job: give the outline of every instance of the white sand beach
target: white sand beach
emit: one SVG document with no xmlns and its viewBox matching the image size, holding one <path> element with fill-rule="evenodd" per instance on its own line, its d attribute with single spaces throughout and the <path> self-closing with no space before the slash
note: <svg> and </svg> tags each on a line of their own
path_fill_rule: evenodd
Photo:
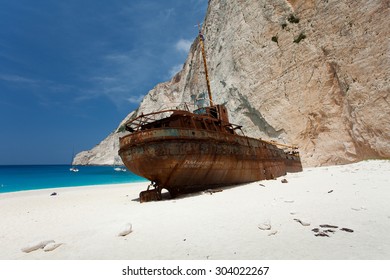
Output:
<svg viewBox="0 0 390 280">
<path fill-rule="evenodd" d="M 373 160 L 348 165 L 305 169 L 302 173 L 291 174 L 277 179 L 227 188 L 213 194 L 202 192 L 173 199 L 139 204 L 138 199 L 139 192 L 146 189 L 147 183 L 126 184 L 43 190 L 0 194 L 0 259 L 16 260 L 21 259 L 89 259 L 93 260 L 122 259 L 160 259 L 164 260 L 179 259 L 273 259 L 277 260 L 334 259 L 390 259 L 390 160 Z M 41 242 L 53 240 L 44 251 Z M 21 248 L 30 248 L 31 252 L 23 252 Z M 286 179 L 288 183 L 282 183 L 282 179 Z M 33 250 L 34 243 L 38 249 Z M 51 196 L 54 191 L 57 195 Z"/>
</svg>

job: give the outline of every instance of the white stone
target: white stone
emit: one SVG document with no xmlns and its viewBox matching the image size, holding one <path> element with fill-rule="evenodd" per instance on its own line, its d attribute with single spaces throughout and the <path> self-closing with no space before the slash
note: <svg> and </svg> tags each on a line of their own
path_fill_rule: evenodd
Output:
<svg viewBox="0 0 390 280">
<path fill-rule="evenodd" d="M 43 250 L 46 252 L 55 250 L 57 248 L 63 244 L 61 243 L 51 243 L 47 244 L 46 246 L 44 246 Z"/>
<path fill-rule="evenodd" d="M 119 233 L 118 236 L 125 236 L 131 233 L 132 231 L 132 225 L 133 224 L 129 223 L 125 225 Z"/>
</svg>

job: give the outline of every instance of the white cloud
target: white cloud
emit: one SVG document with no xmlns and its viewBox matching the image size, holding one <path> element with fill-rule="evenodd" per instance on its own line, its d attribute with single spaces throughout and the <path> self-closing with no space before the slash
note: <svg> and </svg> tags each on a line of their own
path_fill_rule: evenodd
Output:
<svg viewBox="0 0 390 280">
<path fill-rule="evenodd" d="M 101 82 L 104 83 L 102 82 L 108 83 L 117 81 L 117 78 L 113 77 L 105 76 L 100 76 L 98 77 L 93 77 L 92 76 L 91 81 L 97 82 Z"/>
<path fill-rule="evenodd" d="M 120 53 L 114 53 L 112 54 L 111 54 L 104 56 L 104 59 L 113 63 L 124 63 L 128 61 L 129 60 L 129 56 L 128 54 Z"/>
<path fill-rule="evenodd" d="M 175 15 L 175 9 L 173 8 L 167 8 L 160 12 L 160 15 L 164 21 L 166 21 L 170 19 L 171 17 Z"/>
<path fill-rule="evenodd" d="M 74 91 L 74 87 L 70 85 L 54 82 L 56 81 L 47 80 L 33 79 L 21 76 L 20 75 L 0 74 L 0 80 L 2 80 L 13 85 L 14 86 L 22 88 L 28 88 L 32 90 L 38 90 L 43 89 L 51 91 L 52 93 L 63 92 L 67 91 L 72 90 Z"/>
<path fill-rule="evenodd" d="M 139 87 L 148 82 L 147 80 L 150 76 L 154 66 L 150 64 L 156 60 L 155 55 L 146 49 L 134 49 L 129 51 L 119 52 L 109 52 L 97 58 L 100 66 L 92 71 L 89 76 L 85 79 L 91 83 L 89 88 L 81 90 L 81 94 L 76 101 L 83 102 L 89 100 L 103 97 L 106 98 L 119 108 L 123 108 L 130 103 L 137 105 L 142 101 L 144 94 L 138 94 L 148 90 Z"/>
<path fill-rule="evenodd" d="M 140 95 L 136 96 L 132 96 L 128 98 L 127 97 L 127 101 L 128 101 L 133 104 L 137 104 L 137 105 L 143 100 L 144 96 L 145 95 Z"/>
<path fill-rule="evenodd" d="M 169 71 L 169 75 L 171 79 L 176 73 L 178 73 L 181 69 L 182 71 L 183 64 L 178 64 L 173 66 L 172 66 L 170 70 Z"/>
<path fill-rule="evenodd" d="M 176 50 L 180 52 L 188 53 L 190 49 L 192 42 L 192 41 L 184 39 L 180 39 L 175 45 Z"/>
<path fill-rule="evenodd" d="M 31 79 L 29 78 L 21 77 L 23 76 L 14 75 L 0 74 L 0 80 L 7 81 L 5 82 L 20 83 L 35 84 L 40 83 L 40 81 Z"/>
<path fill-rule="evenodd" d="M 58 83 L 54 81 L 48 80 L 33 79 L 21 76 L 20 75 L 0 74 L 0 80 L 10 83 L 19 87 L 34 89 L 40 89 L 42 88 L 46 90 L 48 89 L 52 92 L 61 92 L 69 90 L 74 90 L 74 87 L 70 85 Z"/>
</svg>

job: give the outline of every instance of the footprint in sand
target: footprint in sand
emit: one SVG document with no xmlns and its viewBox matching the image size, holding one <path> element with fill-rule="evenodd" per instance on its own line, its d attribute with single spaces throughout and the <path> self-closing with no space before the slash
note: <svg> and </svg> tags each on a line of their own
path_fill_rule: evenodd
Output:
<svg viewBox="0 0 390 280">
<path fill-rule="evenodd" d="M 355 231 L 354 230 L 347 228 L 342 228 L 339 230 L 351 233 Z"/>
<path fill-rule="evenodd" d="M 271 229 L 271 225 L 270 221 L 267 221 L 263 222 L 264 223 L 258 225 L 258 228 L 261 230 L 269 230 Z"/>
<path fill-rule="evenodd" d="M 326 224 L 325 224 L 318 225 L 322 228 L 338 228 L 338 226 Z"/>
<path fill-rule="evenodd" d="M 271 233 L 268 234 L 268 236 L 272 236 L 277 234 L 278 231 L 277 230 L 273 230 L 269 232 Z"/>
<path fill-rule="evenodd" d="M 315 236 L 316 236 L 319 237 L 317 236 L 325 237 L 329 237 L 329 235 L 327 233 L 323 232 L 318 232 L 320 233 L 316 233 Z"/>
<path fill-rule="evenodd" d="M 300 223 L 301 225 L 306 226 L 310 226 L 310 223 L 305 221 L 303 221 L 299 219 L 293 219 L 296 221 Z"/>
<path fill-rule="evenodd" d="M 32 243 L 21 249 L 23 251 L 21 252 L 29 253 L 36 250 L 41 249 L 42 249 L 46 246 L 51 243 L 55 243 L 55 241 L 53 240 L 44 240 L 46 241 L 41 241 Z"/>
<path fill-rule="evenodd" d="M 339 228 L 338 226 L 326 224 L 322 224 L 318 226 L 321 228 L 313 228 L 312 230 L 315 234 L 315 236 L 330 237 L 329 234 L 330 233 L 335 234 L 336 232 L 335 228 L 336 229 Z M 354 232 L 354 230 L 347 228 L 344 227 L 339 229 L 341 231 L 349 232 L 350 233 Z"/>
<path fill-rule="evenodd" d="M 363 209 L 363 211 L 368 209 L 364 208 L 366 207 L 352 207 L 351 209 L 355 211 L 362 211 Z"/>
</svg>

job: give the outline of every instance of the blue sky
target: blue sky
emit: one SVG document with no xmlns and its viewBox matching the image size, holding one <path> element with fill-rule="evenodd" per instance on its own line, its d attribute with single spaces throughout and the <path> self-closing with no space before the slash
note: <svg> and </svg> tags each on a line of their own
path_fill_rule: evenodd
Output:
<svg viewBox="0 0 390 280">
<path fill-rule="evenodd" d="M 51 0 L 0 0 L 0 165 L 15 164 L 68 164 L 71 160 L 73 149 L 77 152 L 91 148 L 105 138 L 129 112 L 137 108 L 144 95 L 158 83 L 170 79 L 174 73 L 180 69 L 186 58 L 190 44 L 197 35 L 197 28 L 193 26 L 204 20 L 207 7 L 207 0 L 109 0 L 69 0 L 65 1 Z"/>
</svg>

